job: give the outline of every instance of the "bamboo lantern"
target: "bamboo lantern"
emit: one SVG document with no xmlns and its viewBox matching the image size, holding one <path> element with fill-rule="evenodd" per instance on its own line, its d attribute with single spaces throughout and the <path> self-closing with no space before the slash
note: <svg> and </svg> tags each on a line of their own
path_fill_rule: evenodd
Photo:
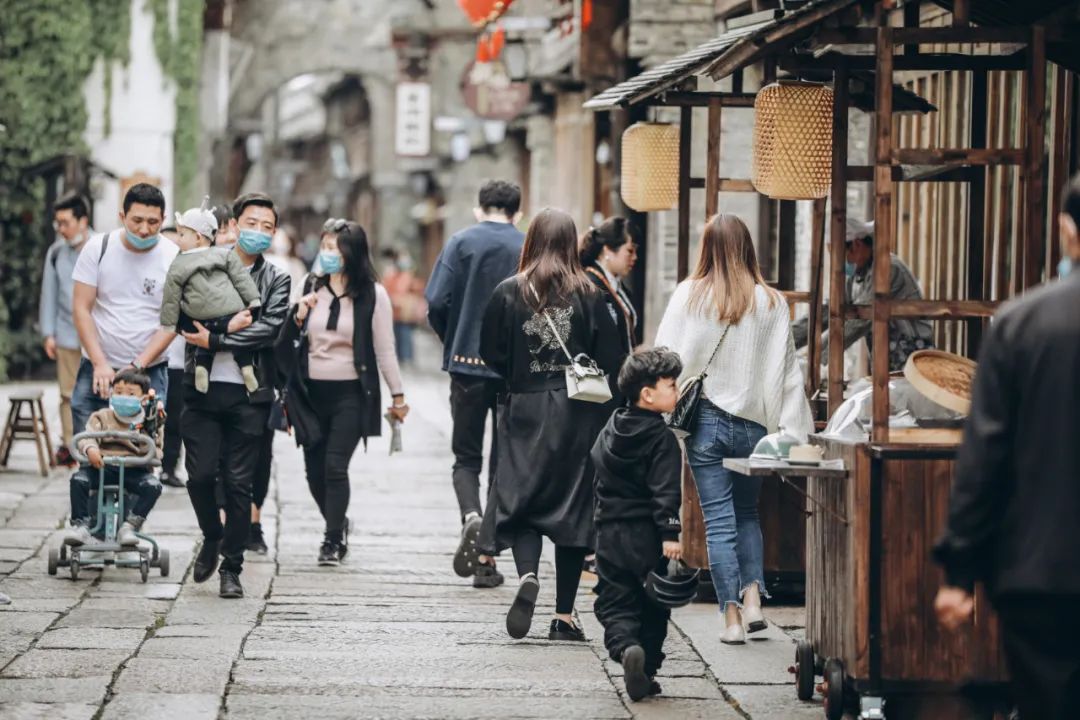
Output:
<svg viewBox="0 0 1080 720">
<path fill-rule="evenodd" d="M 752 183 L 759 192 L 771 198 L 789 200 L 807 200 L 825 198 L 829 191 L 831 183 L 833 91 L 822 84 L 792 81 L 781 81 L 764 86 L 756 95 L 752 177 Z"/>
<path fill-rule="evenodd" d="M 626 129 L 622 135 L 621 197 L 628 207 L 640 212 L 669 210 L 676 206 L 678 199 L 679 167 L 679 126 L 670 123 L 638 122 Z"/>
</svg>

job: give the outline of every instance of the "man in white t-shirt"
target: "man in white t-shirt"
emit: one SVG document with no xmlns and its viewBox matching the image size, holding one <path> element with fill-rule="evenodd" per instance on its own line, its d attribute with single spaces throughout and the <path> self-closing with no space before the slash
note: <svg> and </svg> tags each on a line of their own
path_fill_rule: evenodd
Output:
<svg viewBox="0 0 1080 720">
<path fill-rule="evenodd" d="M 160 343 L 162 332 L 159 316 L 166 273 L 178 250 L 171 242 L 158 242 L 166 202 L 159 188 L 139 182 L 126 193 L 120 217 L 122 228 L 88 240 L 73 270 L 73 316 L 83 353 L 71 400 L 74 432 L 84 432 L 90 413 L 108 406 L 112 377 L 122 368 L 133 367 L 147 374 L 158 397 L 164 400 L 167 392 L 166 361 L 151 349 Z"/>
</svg>

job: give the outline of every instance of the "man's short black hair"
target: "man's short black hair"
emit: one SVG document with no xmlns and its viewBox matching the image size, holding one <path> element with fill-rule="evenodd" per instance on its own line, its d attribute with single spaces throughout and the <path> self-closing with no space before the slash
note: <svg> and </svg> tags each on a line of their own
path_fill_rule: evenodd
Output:
<svg viewBox="0 0 1080 720">
<path fill-rule="evenodd" d="M 138 386 L 143 394 L 148 393 L 151 387 L 151 382 L 148 375 L 133 368 L 127 368 L 117 372 L 112 381 L 112 387 L 121 382 Z"/>
<path fill-rule="evenodd" d="M 251 192 L 243 195 L 237 198 L 234 203 L 232 209 L 232 215 L 233 219 L 239 219 L 246 208 L 250 206 L 255 206 L 268 208 L 273 212 L 275 221 L 275 226 L 278 222 L 278 213 L 272 199 L 264 193 L 258 192 Z"/>
<path fill-rule="evenodd" d="M 1066 187 L 1063 191 L 1061 201 L 1061 212 L 1069 215 L 1077 226 L 1080 229 L 1080 173 L 1076 173 L 1072 178 Z"/>
<path fill-rule="evenodd" d="M 76 220 L 88 217 L 89 213 L 89 204 L 85 198 L 80 194 L 75 192 L 71 192 L 63 195 L 57 199 L 54 205 L 54 214 L 63 210 L 70 210 Z"/>
<path fill-rule="evenodd" d="M 501 180 L 489 180 L 480 188 L 478 200 L 479 206 L 486 214 L 495 211 L 501 212 L 510 218 L 520 210 L 521 198 L 521 189 L 516 184 Z"/>
<path fill-rule="evenodd" d="M 639 349 L 628 356 L 620 369 L 617 382 L 619 389 L 632 405 L 639 402 L 642 389 L 646 387 L 655 387 L 660 380 L 670 378 L 677 380 L 683 368 L 679 355 L 665 347 Z"/>
<path fill-rule="evenodd" d="M 165 197 L 159 188 L 147 183 L 137 183 L 130 188 L 124 196 L 123 205 L 123 210 L 125 215 L 135 203 L 159 208 L 164 216 L 165 208 Z"/>
</svg>

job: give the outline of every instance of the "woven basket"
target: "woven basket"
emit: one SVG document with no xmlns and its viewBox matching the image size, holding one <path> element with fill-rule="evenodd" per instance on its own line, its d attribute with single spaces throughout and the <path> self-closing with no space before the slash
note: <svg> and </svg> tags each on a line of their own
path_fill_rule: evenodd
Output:
<svg viewBox="0 0 1080 720">
<path fill-rule="evenodd" d="M 668 210 L 676 206 L 678 199 L 679 161 L 679 126 L 667 123 L 639 122 L 626 129 L 622 137 L 621 197 L 630 208 L 641 212 Z"/>
<path fill-rule="evenodd" d="M 916 390 L 934 402 L 955 412 L 967 415 L 970 410 L 972 384 L 976 368 L 976 363 L 962 356 L 937 350 L 920 350 L 911 354 L 905 363 L 904 376 Z"/>
<path fill-rule="evenodd" d="M 766 86 L 758 92 L 754 103 L 755 113 L 752 183 L 759 192 L 771 198 L 791 200 L 820 199 L 828 194 L 831 184 L 833 91 L 822 84 L 790 81 L 781 81 Z"/>
</svg>

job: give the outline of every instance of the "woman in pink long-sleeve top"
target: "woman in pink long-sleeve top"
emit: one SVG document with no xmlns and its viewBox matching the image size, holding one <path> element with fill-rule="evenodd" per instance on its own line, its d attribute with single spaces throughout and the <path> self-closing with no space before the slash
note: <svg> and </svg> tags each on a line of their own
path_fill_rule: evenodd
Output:
<svg viewBox="0 0 1080 720">
<path fill-rule="evenodd" d="M 323 274 L 307 278 L 300 301 L 294 306 L 279 343 L 279 355 L 292 355 L 294 369 L 286 390 L 286 411 L 304 451 L 307 481 L 325 522 L 325 533 L 318 557 L 319 565 L 336 565 L 347 555 L 348 507 L 350 496 L 348 464 L 360 441 L 380 434 L 382 417 L 379 372 L 390 389 L 393 402 L 388 411 L 400 421 L 408 414 L 394 345 L 392 308 L 387 290 L 378 282 L 372 265 L 366 233 L 358 223 L 342 222 L 336 234 L 324 234 L 319 259 Z"/>
</svg>

